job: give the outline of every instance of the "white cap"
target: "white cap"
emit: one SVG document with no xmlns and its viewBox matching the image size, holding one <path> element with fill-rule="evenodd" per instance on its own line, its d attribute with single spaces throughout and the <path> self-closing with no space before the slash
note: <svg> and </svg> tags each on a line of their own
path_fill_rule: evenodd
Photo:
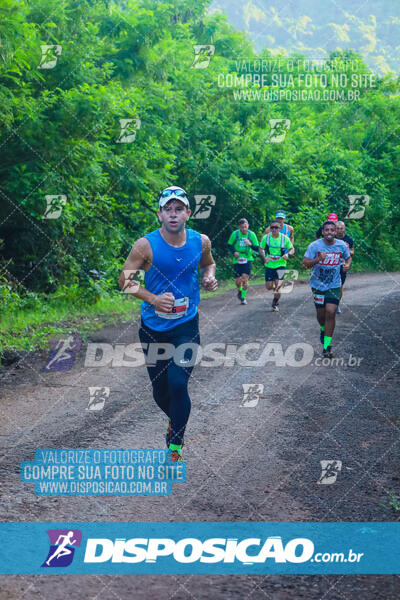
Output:
<svg viewBox="0 0 400 600">
<path fill-rule="evenodd" d="M 182 188 L 177 186 L 171 186 L 166 188 L 160 193 L 159 200 L 159 208 L 161 208 L 167 204 L 171 200 L 178 200 L 182 202 L 186 207 L 190 207 L 189 201 L 187 197 L 186 191 Z"/>
</svg>

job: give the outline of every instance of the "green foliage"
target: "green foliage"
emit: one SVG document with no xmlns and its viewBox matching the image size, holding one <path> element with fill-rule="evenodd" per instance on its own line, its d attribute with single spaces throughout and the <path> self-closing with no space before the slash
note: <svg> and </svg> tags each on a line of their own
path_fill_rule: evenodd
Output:
<svg viewBox="0 0 400 600">
<path fill-rule="evenodd" d="M 397 199 L 400 170 L 399 121 L 399 82 L 393 77 L 381 77 L 375 90 L 365 90 L 358 102 L 280 103 L 233 101 L 232 90 L 217 85 L 217 77 L 235 71 L 231 58 L 258 57 L 246 37 L 232 28 L 221 14 L 207 14 L 208 1 L 156 2 L 152 0 L 48 0 L 30 1 L 4 0 L 0 9 L 0 236 L 4 242 L 0 264 L 0 273 L 8 278 L 0 283 L 1 307 L 6 310 L 34 301 L 35 294 L 54 295 L 81 306 L 105 300 L 117 289 L 118 274 L 134 240 L 157 226 L 156 199 L 159 191 L 168 184 L 182 184 L 191 194 L 215 194 L 217 201 L 210 219 L 194 221 L 190 225 L 210 235 L 219 265 L 218 277 L 229 275 L 231 260 L 225 244 L 239 217 L 246 217 L 259 237 L 276 209 L 284 208 L 296 230 L 297 263 L 317 228 L 331 210 L 345 218 L 349 194 L 368 194 L 372 201 L 361 221 L 348 221 L 349 233 L 356 239 L 356 268 L 398 270 L 400 209 Z M 207 69 L 191 68 L 194 44 L 215 44 L 215 53 Z M 268 121 L 274 118 L 290 118 L 291 125 L 282 144 L 270 143 Z M 66 195 L 67 201 L 58 219 L 43 219 L 47 195 Z M 120 143 L 120 119 L 141 119 L 134 143 Z M 62 46 L 54 69 L 39 68 L 43 44 Z M 305 18 L 296 29 L 296 36 L 306 35 L 312 24 Z M 332 53 L 332 57 L 357 58 L 352 50 Z M 270 18 L 262 26 L 271 29 Z M 272 57 L 267 50 L 261 56 Z"/>
</svg>

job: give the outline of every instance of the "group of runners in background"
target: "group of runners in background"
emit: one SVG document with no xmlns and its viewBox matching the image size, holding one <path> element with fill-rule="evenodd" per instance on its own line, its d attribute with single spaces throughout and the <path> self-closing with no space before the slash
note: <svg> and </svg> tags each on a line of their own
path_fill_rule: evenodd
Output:
<svg viewBox="0 0 400 600">
<path fill-rule="evenodd" d="M 310 281 L 317 317 L 320 327 L 320 339 L 323 346 L 323 355 L 329 358 L 333 357 L 331 343 L 335 326 L 336 313 L 341 312 L 340 305 L 345 280 L 352 261 L 354 250 L 353 238 L 346 234 L 345 222 L 339 221 L 336 213 L 331 213 L 321 227 L 317 230 L 314 241 L 308 246 L 303 259 L 302 268 L 312 268 Z M 266 290 L 273 291 L 272 312 L 278 312 L 281 294 L 287 262 L 294 253 L 294 228 L 285 223 L 286 215 L 283 211 L 278 211 L 265 232 L 259 244 L 256 234 L 250 230 L 248 221 L 243 218 L 238 221 L 239 228 L 232 233 L 228 241 L 228 247 L 233 256 L 234 274 L 238 297 L 242 305 L 248 304 L 246 298 L 254 256 L 253 252 L 258 253 L 265 266 L 265 274 Z"/>
<path fill-rule="evenodd" d="M 160 227 L 145 235 L 134 243 L 119 278 L 120 288 L 142 301 L 139 336 L 146 359 L 146 366 L 152 386 L 154 400 L 168 418 L 166 441 L 172 462 L 181 461 L 184 434 L 191 408 L 188 386 L 200 342 L 198 316 L 200 289 L 198 274 L 200 269 L 204 289 L 213 292 L 219 287 L 215 277 L 216 267 L 212 254 L 210 240 L 206 235 L 185 227 L 191 213 L 188 198 L 184 188 L 172 185 L 161 192 L 158 199 L 158 216 Z M 353 241 L 345 232 L 345 225 L 331 213 L 316 234 L 316 240 L 308 246 L 303 261 L 303 268 L 312 268 L 310 281 L 320 329 L 320 336 L 325 356 L 332 357 L 331 342 L 345 278 L 352 261 Z M 294 229 L 285 223 L 286 214 L 279 210 L 265 231 L 260 243 L 244 217 L 238 221 L 239 228 L 232 233 L 228 241 L 228 247 L 233 256 L 234 273 L 238 297 L 242 305 L 247 305 L 246 295 L 254 256 L 253 252 L 258 253 L 265 265 L 266 290 L 273 291 L 272 310 L 277 313 L 287 261 L 294 253 Z M 135 278 L 139 271 L 144 271 L 144 287 Z M 173 357 L 164 350 L 167 346 L 175 349 Z M 153 344 L 157 346 L 156 352 L 149 352 Z"/>
<path fill-rule="evenodd" d="M 254 258 L 253 251 L 258 253 L 265 265 L 265 278 L 267 290 L 274 290 L 272 305 L 272 311 L 279 311 L 280 292 L 288 259 L 294 254 L 294 228 L 285 224 L 286 214 L 280 210 L 265 231 L 260 244 L 254 232 L 250 231 L 248 221 L 243 218 L 238 221 L 239 229 L 233 232 L 228 241 L 228 247 L 233 256 L 234 276 L 239 298 L 242 304 L 247 304 L 246 297 L 249 279 Z"/>
</svg>

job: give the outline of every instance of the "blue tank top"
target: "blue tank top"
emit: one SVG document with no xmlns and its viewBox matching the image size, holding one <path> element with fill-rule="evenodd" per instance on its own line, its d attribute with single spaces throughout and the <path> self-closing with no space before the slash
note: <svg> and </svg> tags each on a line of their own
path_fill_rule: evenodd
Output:
<svg viewBox="0 0 400 600">
<path fill-rule="evenodd" d="M 290 232 L 289 228 L 287 224 L 284 224 L 280 232 L 281 233 L 285 235 L 290 238 Z"/>
<path fill-rule="evenodd" d="M 153 257 L 151 267 L 145 274 L 144 282 L 147 290 L 157 295 L 168 292 L 173 293 L 177 305 L 173 310 L 173 314 L 156 314 L 155 306 L 143 300 L 141 307 L 141 314 L 144 324 L 151 329 L 158 331 L 166 331 L 194 318 L 197 313 L 197 309 L 200 299 L 200 292 L 197 267 L 202 256 L 202 249 L 201 234 L 191 229 L 186 229 L 186 243 L 180 247 L 174 247 L 168 244 L 162 237 L 159 229 L 145 235 L 151 245 Z"/>
</svg>

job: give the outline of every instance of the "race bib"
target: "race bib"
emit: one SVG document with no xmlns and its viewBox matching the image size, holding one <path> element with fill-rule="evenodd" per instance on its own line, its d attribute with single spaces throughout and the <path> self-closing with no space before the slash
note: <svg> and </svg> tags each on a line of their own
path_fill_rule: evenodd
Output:
<svg viewBox="0 0 400 600">
<path fill-rule="evenodd" d="M 319 264 L 324 265 L 335 266 L 340 264 L 341 252 L 328 252 L 325 258 L 325 259 L 319 261 Z M 320 252 L 318 252 L 318 255 L 320 255 Z"/>
<path fill-rule="evenodd" d="M 238 264 L 246 264 L 248 261 L 249 260 L 245 257 L 238 257 Z"/>
<path fill-rule="evenodd" d="M 323 294 L 314 294 L 314 302 L 319 305 L 323 305 L 325 299 Z"/>
<path fill-rule="evenodd" d="M 270 260 L 280 260 L 282 257 L 278 255 L 269 255 Z"/>
<path fill-rule="evenodd" d="M 189 297 L 184 297 L 186 298 L 175 299 L 173 307 L 171 311 L 164 311 L 160 309 L 155 309 L 155 314 L 160 317 L 166 319 L 177 319 L 181 318 L 186 315 L 189 305 Z"/>
</svg>

